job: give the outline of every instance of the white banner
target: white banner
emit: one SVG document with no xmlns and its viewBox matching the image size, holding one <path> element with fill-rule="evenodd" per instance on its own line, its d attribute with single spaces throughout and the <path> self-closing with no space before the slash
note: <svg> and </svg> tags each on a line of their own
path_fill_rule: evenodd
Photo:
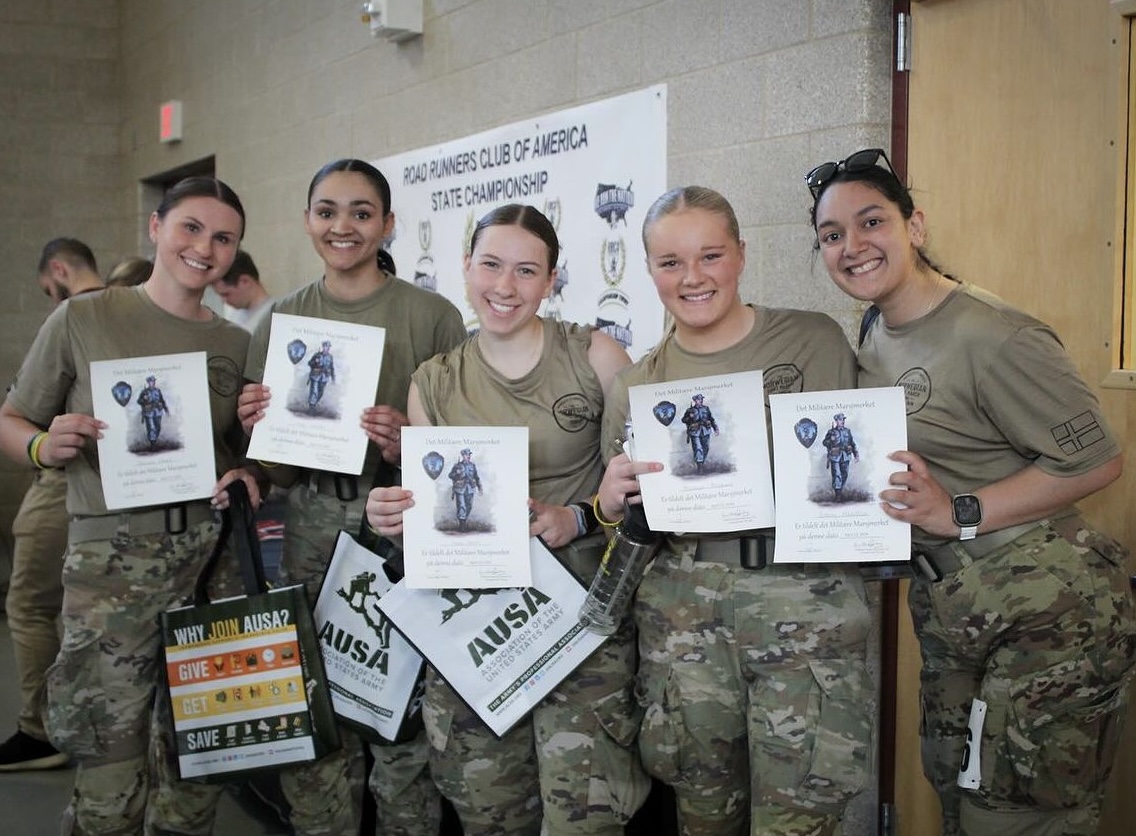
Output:
<svg viewBox="0 0 1136 836">
<path fill-rule="evenodd" d="M 477 220 L 497 205 L 525 202 L 541 210 L 555 225 L 562 248 L 558 262 L 559 280 L 540 314 L 552 318 L 596 324 L 619 341 L 636 360 L 661 337 L 664 314 L 645 265 L 641 241 L 642 222 L 649 205 L 666 190 L 666 86 L 659 86 L 520 122 L 431 147 L 420 149 L 372 161 L 390 180 L 396 221 L 395 238 L 389 247 L 401 277 L 446 296 L 462 311 L 468 328 L 476 328 L 476 318 L 466 302 L 462 266 L 464 251 Z"/>
</svg>

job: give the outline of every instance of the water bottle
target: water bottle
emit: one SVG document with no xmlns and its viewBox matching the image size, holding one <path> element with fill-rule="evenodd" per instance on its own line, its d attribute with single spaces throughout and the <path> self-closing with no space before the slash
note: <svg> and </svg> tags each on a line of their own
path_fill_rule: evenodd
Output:
<svg viewBox="0 0 1136 836">
<path fill-rule="evenodd" d="M 625 502 L 623 519 L 616 527 L 613 537 L 609 541 L 599 568 L 594 577 L 586 598 L 579 611 L 579 620 L 586 629 L 602 635 L 614 634 L 630 608 L 632 598 L 663 539 L 661 534 L 652 531 L 649 527 L 641 504 L 631 505 Z"/>
</svg>

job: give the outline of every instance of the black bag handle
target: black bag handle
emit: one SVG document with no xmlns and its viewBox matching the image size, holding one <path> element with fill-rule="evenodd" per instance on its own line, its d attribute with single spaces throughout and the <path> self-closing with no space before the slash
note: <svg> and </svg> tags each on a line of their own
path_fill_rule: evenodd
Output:
<svg viewBox="0 0 1136 836">
<path fill-rule="evenodd" d="M 878 318 L 881 312 L 879 308 L 873 304 L 866 309 L 862 317 L 859 329 L 858 346 L 862 346 L 868 332 L 877 318 Z"/>
<path fill-rule="evenodd" d="M 197 581 L 194 592 L 194 603 L 199 605 L 209 602 L 208 585 L 217 564 L 231 536 L 239 564 L 240 573 L 245 593 L 251 596 L 268 591 L 261 555 L 259 539 L 256 533 L 255 518 L 247 487 L 242 479 L 234 479 L 226 488 L 229 498 L 229 506 L 222 514 L 222 528 L 212 552 Z"/>
</svg>

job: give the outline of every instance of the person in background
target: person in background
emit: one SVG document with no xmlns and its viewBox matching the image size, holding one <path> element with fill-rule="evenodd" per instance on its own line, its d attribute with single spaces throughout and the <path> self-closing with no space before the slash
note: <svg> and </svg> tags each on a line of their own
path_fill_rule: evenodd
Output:
<svg viewBox="0 0 1136 836">
<path fill-rule="evenodd" d="M 1099 404 L 1050 327 L 977 286 L 954 279 L 931 262 L 924 252 L 927 222 L 881 149 L 865 149 L 839 162 L 822 163 L 807 174 L 817 248 L 835 285 L 879 314 L 866 329 L 859 353 L 861 387 L 905 386 L 909 450 L 892 453 L 898 468 L 880 497 L 886 515 L 912 525 L 913 552 L 921 569 L 910 586 L 908 601 L 921 651 L 922 752 L 924 772 L 940 796 L 944 836 L 1089 836 L 1096 833 L 1102 795 L 1121 736 L 1136 655 L 1136 623 L 1123 546 L 1082 519 L 1073 504 L 1115 481 L 1123 469 L 1120 444 L 1105 422 Z"/>
<path fill-rule="evenodd" d="M 213 289 L 224 303 L 224 317 L 250 331 L 255 331 L 260 318 L 270 309 L 272 299 L 261 283 L 259 272 L 250 254 L 242 249 L 238 253 L 229 271 L 218 281 L 214 283 Z"/>
<path fill-rule="evenodd" d="M 773 564 L 771 529 L 720 535 L 670 532 L 639 588 L 633 610 L 639 638 L 638 696 L 645 712 L 638 745 L 647 772 L 675 789 L 681 833 L 691 836 L 774 834 L 781 836 L 830 836 L 838 831 L 848 801 L 873 780 L 874 688 L 866 662 L 871 619 L 861 576 L 855 564 Z M 675 326 L 654 349 L 616 378 L 603 417 L 603 449 L 610 457 L 596 501 L 601 523 L 614 524 L 622 518 L 625 500 L 639 501 L 638 475 L 662 471 L 663 463 L 614 455 L 626 433 L 630 386 L 754 370 L 765 370 L 766 422 L 770 426 L 767 397 L 772 392 L 845 389 L 855 387 L 855 358 L 840 327 L 825 314 L 745 305 L 738 292 L 746 255 L 735 212 L 721 193 L 690 185 L 667 192 L 649 208 L 642 230 L 648 269 Z"/>
<path fill-rule="evenodd" d="M 149 221 L 149 235 L 156 248 L 154 272 L 143 285 L 74 297 L 58 307 L 41 327 L 0 410 L 0 448 L 9 458 L 40 470 L 64 468 L 67 480 L 68 544 L 63 564 L 62 639 L 59 654 L 47 674 L 46 727 L 51 743 L 77 763 L 72 796 L 63 820 L 63 834 L 209 834 L 220 787 L 175 780 L 173 763 L 158 734 L 152 737 L 157 690 L 163 676 L 159 613 L 185 603 L 221 532 L 216 510 L 228 506 L 226 486 L 237 478 L 244 481 L 255 504 L 259 495 L 255 480 L 238 463 L 243 438 L 235 410 L 249 335 L 202 306 L 204 290 L 228 269 L 244 229 L 244 211 L 236 194 L 222 182 L 198 176 L 171 186 Z M 116 511 L 106 508 L 96 444 L 107 424 L 93 416 L 90 362 L 181 352 L 207 353 L 209 403 L 201 405 L 212 424 L 213 453 L 219 476 L 210 498 Z"/>
<path fill-rule="evenodd" d="M 268 471 L 275 483 L 288 488 L 288 522 L 285 527 L 281 576 L 289 582 L 305 584 L 314 602 L 340 529 L 359 533 L 368 492 L 374 484 L 396 483 L 411 373 L 426 359 L 459 343 L 466 336 L 459 311 L 446 299 L 401 280 L 380 267 L 381 243 L 389 238 L 395 225 L 389 185 L 383 173 L 364 161 L 343 158 L 321 167 L 310 183 L 304 217 L 305 228 L 324 265 L 323 277 L 272 303 L 270 311 L 382 327 L 386 330 L 381 370 L 373 404 L 360 417 L 369 442 L 361 476 L 275 466 Z M 375 761 L 368 780 L 376 802 L 378 832 L 395 836 L 436 836 L 441 815 L 440 798 L 427 772 L 427 744 L 423 734 L 408 743 L 370 747 Z M 290 822 L 299 836 L 356 836 L 358 812 L 351 796 L 351 770 L 364 759 L 357 736 L 343 727 L 344 749 L 314 763 L 280 772 L 281 788 L 292 809 Z M 246 431 L 251 432 L 272 397 L 286 397 L 287 393 L 272 393 L 262 383 L 272 316 L 260 320 L 252 339 L 239 411 Z"/>
<path fill-rule="evenodd" d="M 603 471 L 598 429 L 607 391 L 616 372 L 630 360 L 615 340 L 592 327 L 543 318 L 536 314 L 554 288 L 559 245 L 553 225 L 532 206 L 509 204 L 490 211 L 476 224 L 464 264 L 467 297 L 478 318 L 479 330 L 460 346 L 423 364 L 414 374 L 407 409 L 412 424 L 423 426 L 528 426 L 529 434 L 530 535 L 540 537 L 587 583 L 597 572 L 605 543 L 603 536 L 587 537 L 597 528 L 589 501 Z M 433 669 L 428 673 L 423 716 L 430 742 L 430 766 L 435 781 L 454 806 L 467 836 L 599 834 L 618 836 L 647 797 L 650 784 L 632 745 L 639 718 L 632 694 L 635 663 L 634 635 L 629 623 L 578 668 L 521 723 L 499 740 Z M 414 502 L 411 492 L 390 486 L 373 490 L 367 506 L 369 522 L 383 535 L 396 536 L 402 533 L 402 515 Z M 460 475 L 471 493 L 476 479 L 476 470 Z M 453 469 L 472 465 L 468 448 Z M 572 403 L 570 419 L 558 409 L 568 400 Z"/>
<path fill-rule="evenodd" d="M 106 283 L 107 287 L 132 287 L 142 283 L 148 279 L 153 269 L 153 261 L 139 256 L 132 256 L 123 259 L 116 263 L 107 274 Z"/>
<path fill-rule="evenodd" d="M 13 545 L 13 566 L 6 599 L 6 608 L 22 702 L 15 733 L 0 745 L 0 772 L 55 768 L 67 763 L 68 758 L 48 741 L 43 719 L 46 699 L 45 673 L 59 651 L 58 622 L 63 596 L 61 572 L 67 545 L 66 476 L 62 470 L 38 468 L 12 523 Z M 54 304 L 104 288 L 93 253 L 87 245 L 74 238 L 57 238 L 44 245 L 37 272 L 37 283 Z"/>
</svg>

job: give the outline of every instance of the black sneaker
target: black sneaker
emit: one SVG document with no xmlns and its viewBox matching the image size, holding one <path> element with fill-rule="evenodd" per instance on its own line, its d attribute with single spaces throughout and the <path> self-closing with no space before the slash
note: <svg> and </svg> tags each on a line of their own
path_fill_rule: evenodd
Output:
<svg viewBox="0 0 1136 836">
<path fill-rule="evenodd" d="M 39 740 L 21 731 L 18 731 L 0 745 L 0 772 L 9 772 L 29 770 L 43 770 L 57 768 L 67 764 L 68 756 L 58 750 L 48 742 Z"/>
</svg>

